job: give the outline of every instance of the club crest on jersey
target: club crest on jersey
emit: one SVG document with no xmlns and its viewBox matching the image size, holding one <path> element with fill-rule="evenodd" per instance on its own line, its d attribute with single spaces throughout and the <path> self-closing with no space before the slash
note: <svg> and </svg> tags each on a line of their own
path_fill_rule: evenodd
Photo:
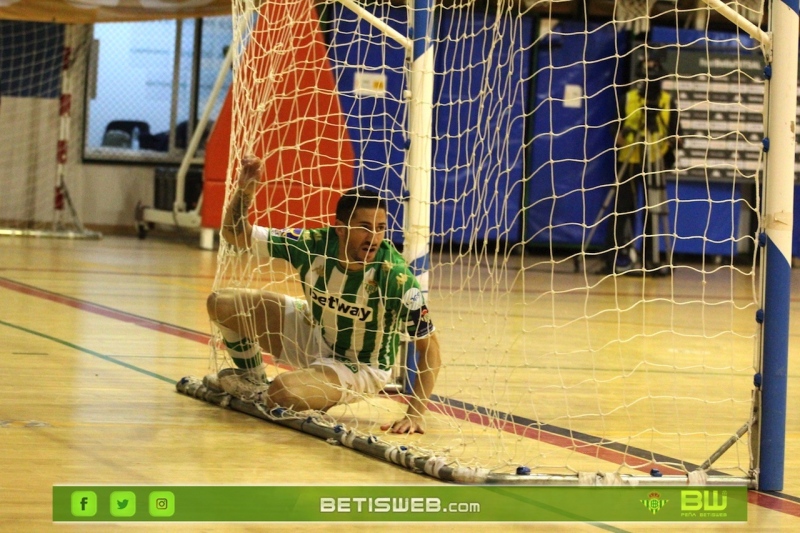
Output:
<svg viewBox="0 0 800 533">
<path fill-rule="evenodd" d="M 342 298 L 317 291 L 312 289 L 311 294 L 312 300 L 318 305 L 324 309 L 329 309 L 338 315 L 343 316 L 364 322 L 369 322 L 372 316 L 373 310 L 367 306 L 361 306 L 348 302 Z"/>
<path fill-rule="evenodd" d="M 364 284 L 364 289 L 367 294 L 371 295 L 377 292 L 378 290 L 378 285 L 376 281 L 372 280 L 368 281 Z"/>
</svg>

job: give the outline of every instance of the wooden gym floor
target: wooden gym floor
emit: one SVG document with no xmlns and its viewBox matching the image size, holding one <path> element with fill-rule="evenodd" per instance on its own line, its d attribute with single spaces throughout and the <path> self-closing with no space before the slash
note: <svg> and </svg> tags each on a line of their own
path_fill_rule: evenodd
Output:
<svg viewBox="0 0 800 533">
<path fill-rule="evenodd" d="M 184 375 L 202 376 L 209 369 L 208 324 L 204 302 L 214 280 L 217 253 L 197 249 L 195 236 L 153 237 L 143 241 L 119 236 L 90 241 L 3 237 L 0 241 L 0 469 L 0 531 L 39 531 L 57 528 L 165 530 L 165 524 L 52 524 L 52 485 L 59 484 L 173 485 L 182 484 L 437 484 L 442 482 L 363 456 L 351 450 L 232 411 L 223 410 L 176 393 L 174 383 Z M 779 495 L 750 492 L 749 523 L 737 525 L 690 525 L 693 530 L 797 530 L 800 526 L 800 473 L 791 465 L 800 464 L 800 418 L 797 382 L 800 353 L 797 324 L 798 298 L 794 298 L 790 361 L 785 488 Z M 459 315 L 456 301 L 432 308 L 442 332 L 445 361 L 449 350 L 468 354 L 470 342 L 485 335 L 479 329 L 499 326 Z M 616 524 L 459 524 L 458 529 L 609 531 L 685 529 L 686 524 Z M 449 371 L 461 373 L 442 381 L 436 393 L 457 398 L 468 397 L 467 390 L 483 378 L 478 363 L 461 354 Z M 253 524 L 169 524 L 169 530 L 211 531 L 281 529 L 350 529 L 355 525 Z M 556 465 L 582 463 L 568 445 L 530 440 L 513 443 Z M 403 408 L 388 398 L 373 406 L 351 408 L 340 414 L 364 425 L 391 419 Z M 443 442 L 453 438 L 453 426 L 446 415 L 431 414 L 426 436 L 402 437 L 416 443 Z M 560 419 L 556 407 L 528 410 L 513 399 L 505 398 L 490 408 L 517 413 L 535 419 Z M 523 381 L 555 379 L 582 384 L 575 374 L 578 370 L 559 360 L 560 375 L 542 374 L 543 365 L 529 365 Z M 676 294 L 673 282 L 667 279 L 648 284 L 648 294 Z M 491 439 L 477 424 L 475 430 L 461 430 L 461 438 Z M 735 405 L 714 416 L 719 417 L 742 417 L 742 407 Z M 709 450 L 683 450 L 697 465 Z M 604 383 L 603 368 L 595 367 L 589 372 L 593 383 Z M 497 350 L 503 364 L 513 365 L 514 351 Z M 623 471 L 612 456 L 603 456 L 608 471 Z M 521 383 L 511 383 L 503 391 L 511 396 L 526 389 Z M 651 435 L 635 445 L 660 447 L 659 440 Z M 566 328 L 555 337 L 571 337 L 575 333 Z M 580 298 L 581 313 L 588 313 L 586 298 Z M 560 353 L 569 353 L 569 346 L 558 340 Z M 730 381 L 741 376 L 734 370 L 724 375 Z M 462 273 L 450 274 L 449 283 L 456 283 Z M 603 436 L 614 436 L 614 427 L 603 429 Z M 389 525 L 380 529 L 405 529 L 409 526 Z M 746 457 L 727 461 L 746 465 Z M 667 445 L 651 452 L 669 453 Z M 688 387 L 709 386 L 695 380 Z M 800 271 L 793 272 L 794 282 L 800 282 Z M 664 382 L 653 386 L 674 387 L 674 383 Z M 598 469 L 596 456 L 588 467 Z M 648 466 L 626 464 L 626 468 Z"/>
</svg>

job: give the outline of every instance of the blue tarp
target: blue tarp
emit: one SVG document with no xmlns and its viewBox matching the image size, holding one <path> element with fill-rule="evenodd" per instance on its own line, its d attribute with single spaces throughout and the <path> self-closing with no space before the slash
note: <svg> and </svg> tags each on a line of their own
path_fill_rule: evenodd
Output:
<svg viewBox="0 0 800 533">
<path fill-rule="evenodd" d="M 617 58 L 626 51 L 625 35 L 616 33 L 612 26 L 567 21 L 558 23 L 550 34 L 544 38 L 538 52 L 531 177 L 527 198 L 527 236 L 535 243 L 579 245 L 583 241 L 601 210 L 602 203 L 615 179 L 615 155 L 613 149 L 618 117 L 618 99 L 613 85 L 625 77 Z M 602 222 L 593 237 L 592 244 L 603 244 L 607 222 Z"/>
<path fill-rule="evenodd" d="M 523 24 L 511 32 L 511 18 L 497 20 L 494 16 L 447 9 L 440 14 L 435 55 L 436 72 L 448 72 L 435 77 L 434 88 L 432 203 L 431 215 L 434 241 L 465 243 L 474 240 L 504 240 L 519 242 L 522 237 L 523 160 L 521 156 L 525 133 L 524 115 L 528 88 L 530 49 L 533 38 L 533 19 L 524 19 Z M 403 97 L 405 57 L 403 49 L 345 8 L 335 4 L 332 8 L 337 19 L 335 31 L 330 32 L 331 45 L 329 53 L 335 68 L 342 105 L 359 166 L 356 172 L 356 183 L 375 186 L 395 197 L 390 203 L 391 240 L 402 240 L 402 200 L 406 195 L 402 185 L 406 141 L 407 112 Z M 358 95 L 352 92 L 357 72 L 385 74 L 387 83 L 385 97 Z M 370 8 L 404 36 L 408 33 L 406 9 L 382 5 Z M 495 42 L 490 31 L 498 25 L 508 25 L 501 41 Z M 510 108 L 510 112 L 496 113 L 499 106 Z"/>
<path fill-rule="evenodd" d="M 405 51 L 399 44 L 386 38 L 381 32 L 340 4 L 331 5 L 336 27 L 325 35 L 330 41 L 329 53 L 338 85 L 340 101 L 356 157 L 355 186 L 367 185 L 376 188 L 389 198 L 389 239 L 402 243 L 402 202 L 405 197 L 402 180 L 405 157 L 406 107 L 403 96 L 404 86 Z M 403 35 L 407 34 L 407 9 L 386 5 L 370 6 L 374 13 Z M 371 95 L 355 93 L 356 76 L 364 73 L 368 75 L 385 76 L 385 96 Z"/>
<path fill-rule="evenodd" d="M 516 20 L 509 16 L 486 14 L 447 9 L 442 14 L 435 57 L 436 71 L 448 74 L 437 76 L 434 97 L 436 103 L 433 183 L 435 207 L 432 227 L 436 240 L 463 243 L 474 241 L 498 241 L 519 242 L 522 236 L 523 148 L 525 137 L 525 116 L 529 90 L 530 64 L 534 29 L 532 17 Z"/>
</svg>

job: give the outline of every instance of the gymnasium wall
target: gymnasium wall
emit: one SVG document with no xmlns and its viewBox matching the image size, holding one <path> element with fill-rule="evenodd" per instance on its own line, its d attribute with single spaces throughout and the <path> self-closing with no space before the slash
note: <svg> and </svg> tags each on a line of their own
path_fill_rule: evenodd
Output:
<svg viewBox="0 0 800 533">
<path fill-rule="evenodd" d="M 549 242 L 573 246 L 581 242 L 584 224 L 593 222 L 606 190 L 597 187 L 613 183 L 613 135 L 604 125 L 616 119 L 616 97 L 609 87 L 615 70 L 614 49 L 624 52 L 628 36 L 606 31 L 583 34 L 583 22 L 559 22 L 557 29 L 570 35 L 547 37 L 538 50 L 530 46 L 538 30 L 532 17 L 526 24 L 523 41 L 493 43 L 494 65 L 501 64 L 515 46 L 526 49 L 513 73 L 503 78 L 503 72 L 490 72 L 490 78 L 507 80 L 508 86 L 495 87 L 488 97 L 503 99 L 513 110 L 502 124 L 490 124 L 490 128 L 508 130 L 504 146 L 493 145 L 472 135 L 478 130 L 457 120 L 479 101 L 482 88 L 465 82 L 481 77 L 487 45 L 474 30 L 475 37 L 457 42 L 449 39 L 435 54 L 438 67 L 456 64 L 461 68 L 451 77 L 437 77 L 435 96 L 440 103 L 435 118 L 435 136 L 443 139 L 435 146 L 433 228 L 440 242 L 463 242 L 475 234 L 481 240 Z M 360 122 L 369 115 L 388 122 L 404 117 L 403 104 L 394 103 L 401 89 L 403 53 L 399 47 L 386 47 L 366 39 L 362 47 L 352 47 L 346 38 L 355 28 L 369 36 L 365 23 L 351 15 L 343 18 L 329 45 L 329 56 L 385 71 L 392 98 L 353 98 L 351 88 L 355 85 L 356 67 L 336 73 L 341 83 L 348 86 L 340 98 L 356 156 L 368 162 L 356 172 L 355 183 L 377 185 L 398 199 L 392 214 L 393 230 L 399 231 L 404 193 L 399 184 L 406 139 L 396 132 L 387 138 L 361 135 Z M 73 134 L 67 178 L 74 202 L 85 224 L 100 226 L 132 226 L 136 202 L 151 203 L 153 196 L 153 167 L 147 166 L 82 164 L 80 160 L 83 90 L 83 79 L 74 80 Z M 11 44 L 4 40 L 0 66 L 0 120 L 21 144 L 45 154 L 56 141 L 56 125 L 37 123 L 36 114 L 54 104 L 56 70 L 36 74 L 44 78 L 40 89 L 12 81 L 13 57 L 5 51 Z M 741 197 L 742 192 L 723 185 L 707 190 L 686 183 L 682 191 L 701 211 L 684 213 L 678 223 L 678 232 L 688 237 L 701 234 L 704 229 L 686 224 L 692 220 L 708 220 L 702 201 Z M 474 29 L 493 23 L 491 14 L 467 20 L 446 11 L 439 25 L 442 36 L 463 34 L 467 24 Z M 586 87 L 585 109 L 564 103 L 568 100 L 550 101 L 544 87 L 555 86 L 554 97 L 564 96 L 568 86 Z M 383 6 L 391 25 L 405 32 L 405 9 Z M 527 160 L 505 160 L 503 153 L 514 153 L 525 138 L 534 140 Z M 0 164 L 0 178 L 6 182 L 32 172 Z M 477 200 L 475 184 L 483 191 L 482 218 L 473 221 L 468 216 Z M 596 56 L 589 67 L 572 65 L 581 50 L 588 49 Z M 463 132 L 460 141 L 478 154 L 471 166 L 452 135 Z M 56 165 L 43 156 L 41 166 L 34 171 L 48 181 Z M 682 33 L 671 36 L 663 32 L 654 34 L 663 43 L 681 39 Z M 49 49 L 60 39 L 52 36 L 42 39 L 42 48 Z M 681 251 L 695 253 L 703 250 L 692 245 L 690 237 Z M 551 152 L 556 160 L 585 159 L 587 163 L 549 162 Z M 602 224 L 592 243 L 601 244 L 606 230 Z M 524 112 L 535 107 L 537 111 L 532 122 L 523 120 Z M 558 137 L 547 135 L 551 122 L 559 125 Z M 0 160 L 7 162 L 11 149 L 6 142 Z M 713 253 L 732 253 L 729 242 Z M 334 3 L 335 16 L 346 14 L 346 9 Z M 739 224 L 738 213 L 734 213 L 727 226 Z M 525 191 L 521 184 L 527 171 L 530 175 Z M 14 35 L 7 25 L 1 35 Z M 58 25 L 42 25 L 58 32 Z"/>
<path fill-rule="evenodd" d="M 60 80 L 64 26 L 56 24 L 0 20 L 0 217 L 13 217 L 16 209 L 35 212 L 37 219 L 50 220 L 52 216 L 52 193 L 56 180 L 56 146 L 58 138 L 58 97 L 61 91 Z M 153 167 L 147 166 L 82 164 L 81 159 L 85 76 L 79 71 L 73 78 L 72 118 L 66 180 L 73 202 L 84 223 L 96 227 L 120 226 L 133 228 L 133 217 L 137 201 L 151 202 L 153 197 Z M 35 70 L 18 68 L 24 56 L 35 56 L 39 65 Z M 81 26 L 83 31 L 90 31 L 90 26 Z"/>
</svg>

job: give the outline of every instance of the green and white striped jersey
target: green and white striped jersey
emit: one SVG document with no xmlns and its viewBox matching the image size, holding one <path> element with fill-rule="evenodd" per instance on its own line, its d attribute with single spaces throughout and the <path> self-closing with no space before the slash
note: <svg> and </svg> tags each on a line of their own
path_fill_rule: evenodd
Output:
<svg viewBox="0 0 800 533">
<path fill-rule="evenodd" d="M 373 261 L 360 271 L 346 271 L 338 260 L 339 240 L 332 228 L 278 230 L 254 226 L 252 236 L 257 253 L 287 260 L 298 270 L 306 298 L 311 308 L 315 324 L 320 327 L 323 340 L 334 352 L 336 358 L 346 362 L 359 362 L 387 370 L 393 365 L 399 345 L 401 327 L 413 339 L 425 338 L 434 331 L 419 284 L 401 255 L 388 240 L 382 242 Z"/>
</svg>

